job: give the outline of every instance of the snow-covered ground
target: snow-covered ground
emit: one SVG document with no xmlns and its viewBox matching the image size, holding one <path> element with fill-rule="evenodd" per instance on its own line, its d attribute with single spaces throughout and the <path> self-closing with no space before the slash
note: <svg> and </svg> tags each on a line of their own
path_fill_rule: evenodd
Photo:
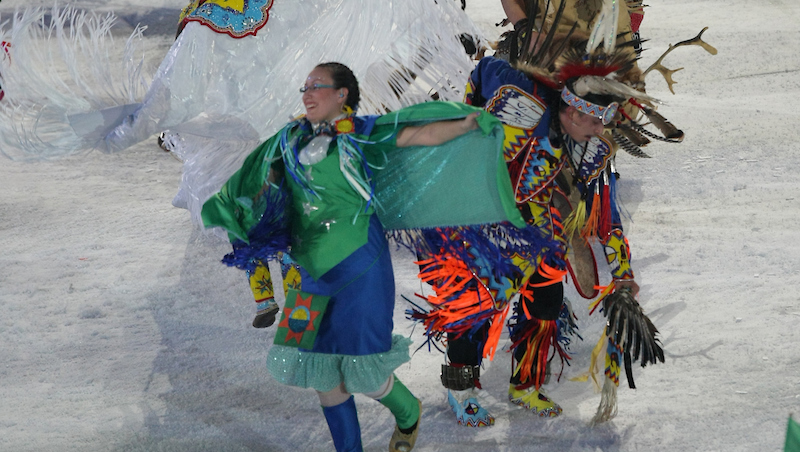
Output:
<svg viewBox="0 0 800 452">
<path fill-rule="evenodd" d="M 471 429 L 456 425 L 438 378 L 441 354 L 421 349 L 396 373 L 425 404 L 417 451 L 636 451 L 681 450 L 722 451 L 781 450 L 788 416 L 800 410 L 800 199 L 796 153 L 800 115 L 800 4 L 795 0 L 676 0 L 649 2 L 641 34 L 649 40 L 641 67 L 653 62 L 669 44 L 692 37 L 709 25 L 704 38 L 720 51 L 713 57 L 697 46 L 675 50 L 664 63 L 671 68 L 681 67 L 673 96 L 656 73 L 648 78 L 648 92 L 669 102 L 659 111 L 688 134 L 682 145 L 654 144 L 645 149 L 653 159 L 618 156 L 623 201 L 632 219 L 627 226 L 643 307 L 660 330 L 667 363 L 635 370 L 637 391 L 620 385 L 618 417 L 594 428 L 587 427 L 600 398 L 588 384 L 568 380 L 584 371 L 588 352 L 598 337 L 603 318 L 588 317 L 586 302 L 570 291 L 585 341 L 572 348 L 577 357 L 560 382 L 548 385 L 549 394 L 565 408 L 562 417 L 544 421 L 506 403 L 509 356 L 500 352 L 482 379 L 487 407 L 498 417 L 493 428 Z M 333 450 L 329 434 L 313 391 L 279 385 L 265 371 L 265 356 L 275 331 L 250 328 L 254 307 L 243 274 L 218 263 L 229 245 L 193 229 L 186 211 L 170 206 L 181 176 L 181 164 L 150 140 L 117 155 L 97 153 L 40 163 L 0 162 L 0 451 L 288 451 Z M 183 0 L 88 0 L 73 3 L 97 10 L 115 10 L 127 23 L 148 22 L 149 70 L 153 71 L 174 36 L 174 23 Z M 386 450 L 394 420 L 381 405 L 357 395 L 365 450 Z M 399 250 L 395 255 L 398 291 L 394 329 L 422 344 L 422 337 L 404 318 L 405 302 L 398 296 L 419 290 L 410 256 Z M 498 0 L 468 0 L 467 13 L 492 37 L 503 14 Z M 1 20 L 28 0 L 6 0 L 0 6 Z"/>
</svg>

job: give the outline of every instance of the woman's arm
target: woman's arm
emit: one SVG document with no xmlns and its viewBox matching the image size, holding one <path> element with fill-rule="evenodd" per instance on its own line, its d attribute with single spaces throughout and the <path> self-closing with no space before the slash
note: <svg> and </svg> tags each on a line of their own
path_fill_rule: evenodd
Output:
<svg viewBox="0 0 800 452">
<path fill-rule="evenodd" d="M 460 120 L 442 121 L 433 122 L 422 126 L 409 126 L 402 129 L 398 134 L 396 142 L 396 147 L 423 146 L 434 146 L 442 144 L 479 127 L 476 120 L 480 112 L 475 112 Z"/>
</svg>

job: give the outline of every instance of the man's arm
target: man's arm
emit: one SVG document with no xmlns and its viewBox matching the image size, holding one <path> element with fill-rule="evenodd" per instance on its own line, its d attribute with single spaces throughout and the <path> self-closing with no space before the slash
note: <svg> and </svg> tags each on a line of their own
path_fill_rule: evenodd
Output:
<svg viewBox="0 0 800 452">
<path fill-rule="evenodd" d="M 502 6 L 507 17 L 511 24 L 516 24 L 519 20 L 527 18 L 526 14 L 523 0 L 501 0 Z"/>
</svg>

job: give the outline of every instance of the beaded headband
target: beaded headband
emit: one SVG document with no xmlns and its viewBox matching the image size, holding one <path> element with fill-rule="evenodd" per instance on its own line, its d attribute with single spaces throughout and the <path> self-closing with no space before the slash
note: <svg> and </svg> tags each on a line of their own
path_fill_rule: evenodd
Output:
<svg viewBox="0 0 800 452">
<path fill-rule="evenodd" d="M 603 124 L 606 125 L 612 121 L 619 107 L 618 102 L 613 102 L 607 106 L 603 106 L 589 102 L 577 96 L 565 85 L 562 90 L 561 95 L 561 99 L 569 105 L 573 107 L 580 112 L 586 114 L 596 117 L 602 120 Z"/>
</svg>

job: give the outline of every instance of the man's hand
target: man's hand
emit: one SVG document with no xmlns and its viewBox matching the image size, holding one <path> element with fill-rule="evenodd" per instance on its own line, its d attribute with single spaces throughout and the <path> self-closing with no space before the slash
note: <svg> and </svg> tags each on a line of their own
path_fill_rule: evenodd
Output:
<svg viewBox="0 0 800 452">
<path fill-rule="evenodd" d="M 626 288 L 631 291 L 632 295 L 635 296 L 639 293 L 639 285 L 632 279 L 628 279 L 624 280 L 614 280 L 615 286 L 615 292 L 620 290 Z"/>
</svg>

